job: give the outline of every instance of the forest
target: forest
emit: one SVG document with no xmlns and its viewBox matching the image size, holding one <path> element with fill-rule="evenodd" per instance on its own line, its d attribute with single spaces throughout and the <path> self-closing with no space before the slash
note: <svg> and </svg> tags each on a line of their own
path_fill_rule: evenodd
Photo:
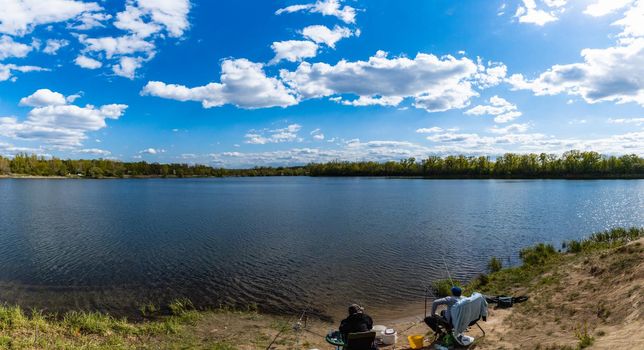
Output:
<svg viewBox="0 0 644 350">
<path fill-rule="evenodd" d="M 430 156 L 421 160 L 409 158 L 398 161 L 377 162 L 373 161 L 335 161 L 287 167 L 257 167 L 245 169 L 220 168 L 197 164 L 166 164 L 141 162 L 124 162 L 116 160 L 97 159 L 77 160 L 39 157 L 35 155 L 21 154 L 9 158 L 0 156 L 0 175 L 11 176 L 47 176 L 97 178 L 156 177 L 219 177 L 242 176 L 377 176 L 443 178 L 644 178 L 644 159 L 636 155 L 608 156 L 597 153 L 572 150 L 559 155 L 542 153 L 538 154 L 521 154 L 509 153 L 493 158 L 486 156 Z"/>
</svg>

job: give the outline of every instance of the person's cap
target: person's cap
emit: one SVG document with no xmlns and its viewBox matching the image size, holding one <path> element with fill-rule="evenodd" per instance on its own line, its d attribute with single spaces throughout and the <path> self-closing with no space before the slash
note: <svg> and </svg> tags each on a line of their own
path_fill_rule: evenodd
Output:
<svg viewBox="0 0 644 350">
<path fill-rule="evenodd" d="M 451 289 L 451 293 L 455 296 L 461 296 L 462 292 L 462 290 L 461 288 L 457 286 L 453 286 Z"/>
<path fill-rule="evenodd" d="M 363 312 L 364 309 L 359 305 L 357 304 L 353 304 L 348 307 L 349 314 L 353 314 Z"/>
</svg>

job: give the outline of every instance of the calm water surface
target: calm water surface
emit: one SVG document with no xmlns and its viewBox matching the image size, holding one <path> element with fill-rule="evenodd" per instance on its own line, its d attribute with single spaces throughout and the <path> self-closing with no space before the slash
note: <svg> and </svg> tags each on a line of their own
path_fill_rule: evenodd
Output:
<svg viewBox="0 0 644 350">
<path fill-rule="evenodd" d="M 106 180 L 0 180 L 0 300 L 55 311 L 73 308 L 95 309 L 127 315 L 145 302 L 164 303 L 176 297 L 188 297 L 202 308 L 228 304 L 240 306 L 255 303 L 267 311 L 294 312 L 308 304 L 323 314 L 338 317 L 349 302 L 361 302 L 377 316 L 405 316 L 406 305 L 422 301 L 423 287 L 435 279 L 446 277 L 443 258 L 453 277 L 465 280 L 483 271 L 488 258 L 496 255 L 517 264 L 519 248 L 544 240 L 559 245 L 563 240 L 583 237 L 592 232 L 616 226 L 644 226 L 644 181 L 581 181 L 423 180 L 355 178 L 300 178 L 285 178 Z"/>
</svg>

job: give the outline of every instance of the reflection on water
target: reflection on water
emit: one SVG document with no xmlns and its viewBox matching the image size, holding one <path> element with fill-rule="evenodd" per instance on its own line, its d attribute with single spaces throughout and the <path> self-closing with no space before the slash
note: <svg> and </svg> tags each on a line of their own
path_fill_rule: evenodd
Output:
<svg viewBox="0 0 644 350">
<path fill-rule="evenodd" d="M 349 302 L 361 302 L 372 310 L 386 310 L 389 315 L 402 315 L 406 303 L 421 300 L 425 284 L 446 275 L 443 258 L 456 278 L 467 279 L 482 271 L 491 255 L 518 263 L 517 249 L 544 240 L 555 244 L 612 226 L 644 226 L 644 181 L 559 181 L 425 180 L 351 178 L 233 178 L 229 179 L 120 180 L 1 180 L 0 190 L 0 299 L 54 311 L 72 308 L 97 309 L 121 314 L 136 309 L 145 302 L 163 303 L 183 295 L 202 307 L 256 304 L 267 311 L 292 312 L 308 304 L 327 315 L 340 316 Z"/>
</svg>

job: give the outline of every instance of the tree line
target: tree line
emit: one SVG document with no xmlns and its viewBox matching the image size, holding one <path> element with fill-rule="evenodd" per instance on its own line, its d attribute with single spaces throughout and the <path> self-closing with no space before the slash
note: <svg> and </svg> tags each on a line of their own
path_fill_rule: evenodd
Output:
<svg viewBox="0 0 644 350">
<path fill-rule="evenodd" d="M 19 154 L 11 158 L 0 157 L 0 175 L 58 176 L 99 178 L 108 177 L 118 178 L 129 177 L 215 177 L 238 176 L 398 176 L 440 178 L 644 178 L 644 159 L 636 155 L 607 156 L 594 152 L 585 152 L 573 150 L 559 155 L 542 153 L 538 154 L 522 154 L 508 153 L 494 159 L 486 156 L 430 156 L 419 161 L 414 158 L 383 162 L 367 161 L 334 161 L 323 163 L 312 163 L 304 166 L 284 167 L 256 167 L 248 169 L 234 169 L 220 168 L 197 164 L 166 164 L 141 162 L 125 162 L 104 159 L 78 160 L 39 157 L 34 155 Z"/>
<path fill-rule="evenodd" d="M 250 169 L 231 169 L 219 168 L 198 164 L 183 164 L 175 163 L 171 164 L 149 163 L 144 161 L 136 162 L 123 162 L 115 160 L 99 159 L 83 159 L 77 160 L 39 157 L 35 155 L 19 154 L 11 158 L 0 157 L 0 175 L 58 176 L 71 177 L 106 178 L 145 177 L 215 177 L 238 176 L 286 176 L 307 175 L 303 167 L 257 167 Z"/>
<path fill-rule="evenodd" d="M 311 164 L 306 167 L 310 176 L 409 176 L 443 178 L 644 178 L 644 159 L 636 155 L 608 156 L 602 155 L 596 152 L 585 152 L 573 150 L 564 153 L 560 156 L 553 154 L 523 154 L 507 153 L 494 159 L 484 156 L 475 157 L 462 155 L 445 157 L 431 156 L 418 161 L 414 158 L 403 159 L 397 162 L 374 162 L 370 161 L 356 162 L 337 161 L 327 163 Z"/>
</svg>

